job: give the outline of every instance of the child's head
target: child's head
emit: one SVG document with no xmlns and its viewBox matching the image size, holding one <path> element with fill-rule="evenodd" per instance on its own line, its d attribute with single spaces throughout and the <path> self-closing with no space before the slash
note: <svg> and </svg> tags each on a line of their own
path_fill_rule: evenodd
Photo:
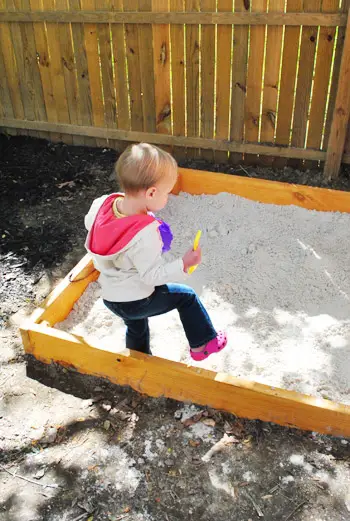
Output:
<svg viewBox="0 0 350 521">
<path fill-rule="evenodd" d="M 158 211 L 165 207 L 167 203 L 169 194 L 173 189 L 177 179 L 177 164 L 174 158 L 168 153 L 153 145 L 142 143 L 129 146 L 121 155 L 118 160 L 115 167 L 118 181 L 121 188 L 127 195 L 140 197 L 145 199 L 145 205 L 148 211 Z"/>
</svg>

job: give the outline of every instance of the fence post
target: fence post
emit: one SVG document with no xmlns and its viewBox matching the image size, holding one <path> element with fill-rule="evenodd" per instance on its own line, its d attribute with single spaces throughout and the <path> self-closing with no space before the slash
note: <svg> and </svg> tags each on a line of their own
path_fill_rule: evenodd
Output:
<svg viewBox="0 0 350 521">
<path fill-rule="evenodd" d="M 348 14 L 346 30 L 338 84 L 335 104 L 333 114 L 327 150 L 326 160 L 324 170 L 325 179 L 328 181 L 338 176 L 344 149 L 350 112 L 350 22 L 350 8 Z"/>
</svg>

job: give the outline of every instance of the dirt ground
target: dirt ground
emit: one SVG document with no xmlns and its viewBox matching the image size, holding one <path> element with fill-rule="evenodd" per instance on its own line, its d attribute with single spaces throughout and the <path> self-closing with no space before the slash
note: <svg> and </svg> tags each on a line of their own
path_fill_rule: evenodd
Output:
<svg viewBox="0 0 350 521">
<path fill-rule="evenodd" d="M 84 253 L 83 244 L 84 237 L 83 216 L 94 197 L 115 189 L 112 167 L 117 155 L 111 150 L 74 148 L 21 137 L 9 139 L 0 136 L 0 182 L 1 204 L 0 265 L 0 521 L 100 521 L 167 521 L 180 520 L 252 521 L 262 518 L 271 521 L 350 521 L 350 441 L 283 428 L 257 421 L 245 421 L 223 413 L 165 399 L 152 399 L 95 378 L 83 376 L 56 366 L 46 366 L 24 356 L 17 330 L 20 322 Z M 185 166 L 245 175 L 322 185 L 320 173 L 301 173 L 290 169 L 279 171 L 247 167 L 215 165 L 199 161 L 190 161 Z M 344 172 L 334 188 L 350 190 L 350 182 L 348 173 Z"/>
</svg>

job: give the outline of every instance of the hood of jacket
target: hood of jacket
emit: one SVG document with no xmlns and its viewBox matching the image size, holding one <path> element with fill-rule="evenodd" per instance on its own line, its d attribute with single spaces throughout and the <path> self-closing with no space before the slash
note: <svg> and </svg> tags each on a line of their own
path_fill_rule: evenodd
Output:
<svg viewBox="0 0 350 521">
<path fill-rule="evenodd" d="M 88 234 L 85 246 L 90 253 L 101 256 L 112 256 L 123 251 L 139 232 L 157 220 L 154 216 L 146 214 L 129 216 L 117 218 L 113 211 L 113 204 L 116 198 L 124 194 L 115 193 L 108 196 L 103 201 L 96 214 L 92 225 Z"/>
</svg>

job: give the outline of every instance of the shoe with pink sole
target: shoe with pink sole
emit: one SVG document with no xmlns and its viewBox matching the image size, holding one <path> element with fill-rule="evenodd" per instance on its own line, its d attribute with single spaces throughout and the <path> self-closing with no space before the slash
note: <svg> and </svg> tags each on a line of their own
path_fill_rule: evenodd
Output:
<svg viewBox="0 0 350 521">
<path fill-rule="evenodd" d="M 225 332 L 219 331 L 216 338 L 215 338 L 208 343 L 203 350 L 198 352 L 190 351 L 192 359 L 196 361 L 202 361 L 209 357 L 211 354 L 218 353 L 226 347 L 227 343 L 227 336 Z"/>
</svg>

